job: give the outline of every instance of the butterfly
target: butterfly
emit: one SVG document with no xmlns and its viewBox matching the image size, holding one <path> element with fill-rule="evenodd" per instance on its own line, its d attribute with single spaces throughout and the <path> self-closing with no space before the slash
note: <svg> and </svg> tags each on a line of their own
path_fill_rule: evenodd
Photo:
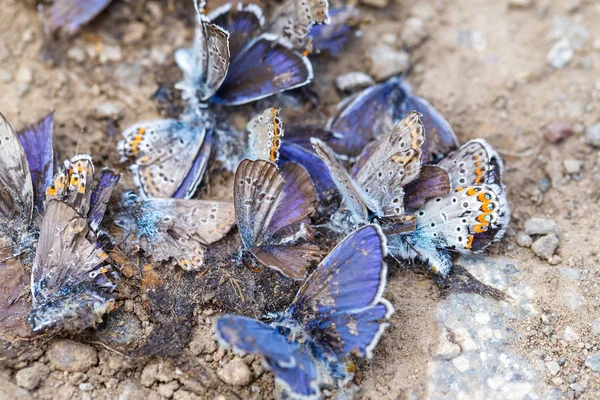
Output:
<svg viewBox="0 0 600 400">
<path fill-rule="evenodd" d="M 111 194 L 120 177 L 107 168 L 99 173 L 100 180 L 96 183 L 94 166 L 90 155 L 78 155 L 64 162 L 63 168 L 55 175 L 53 182 L 46 188 L 45 209 L 31 276 L 31 286 L 33 306 L 29 319 L 33 331 L 38 332 L 50 329 L 62 329 L 70 331 L 79 331 L 96 325 L 104 314 L 110 310 L 114 302 L 112 292 L 115 287 L 108 262 L 108 257 L 97 241 L 97 232 Z"/>
<path fill-rule="evenodd" d="M 294 50 L 291 45 L 272 33 L 264 32 L 265 21 L 261 8 L 255 5 L 244 5 L 238 2 L 236 7 L 229 3 L 213 11 L 208 17 L 211 22 L 226 30 L 230 35 L 230 62 L 225 79 L 210 101 L 217 104 L 226 105 L 238 105 L 247 103 L 308 84 L 313 80 L 312 64 L 308 58 Z"/>
<path fill-rule="evenodd" d="M 315 212 L 317 199 L 316 192 L 310 177 L 304 168 L 294 163 L 286 163 L 280 171 L 275 163 L 261 159 L 255 160 L 243 159 L 237 167 L 234 179 L 234 204 L 238 228 L 244 247 L 249 251 L 264 265 L 277 270 L 289 277 L 296 279 L 304 279 L 309 265 L 321 256 L 318 246 L 306 243 L 305 240 L 312 234 L 309 223 L 309 216 Z"/>
<path fill-rule="evenodd" d="M 387 267 L 383 260 L 387 252 L 385 238 L 377 225 L 369 225 L 359 229 L 340 242 L 319 265 L 302 286 L 290 306 L 283 312 L 270 317 L 272 321 L 269 325 L 247 317 L 235 316 L 223 316 L 216 321 L 216 332 L 219 343 L 226 347 L 233 348 L 235 352 L 257 354 L 263 357 L 266 365 L 293 398 L 319 398 L 322 366 L 336 379 L 343 382 L 348 379 L 344 358 L 351 354 L 371 358 L 375 347 L 382 335 L 394 310 L 391 304 L 382 297 L 386 283 Z"/>
<path fill-rule="evenodd" d="M 281 5 L 274 13 L 271 24 L 270 31 L 282 38 L 295 47 L 302 47 L 306 42 L 305 40 L 310 33 L 313 26 L 330 23 L 329 8 L 328 0 L 288 0 Z"/>
<path fill-rule="evenodd" d="M 47 8 L 40 5 L 39 9 L 41 17 L 44 23 L 44 28 L 49 32 L 59 31 L 68 35 L 73 35 L 84 25 L 88 23 L 104 10 L 113 0 L 54 0 L 53 5 Z"/>
<path fill-rule="evenodd" d="M 131 240 L 131 236 L 138 242 L 142 249 L 156 261 L 165 261 L 172 259 L 185 270 L 192 271 L 198 270 L 204 266 L 204 258 L 207 246 L 223 238 L 232 227 L 235 221 L 234 205 L 228 201 L 210 200 L 180 199 L 141 199 L 132 192 L 123 194 L 122 209 L 114 222 L 128 233 L 125 240 Z"/>
<path fill-rule="evenodd" d="M 258 114 L 248 122 L 246 129 L 248 133 L 248 149 L 247 154 L 249 159 L 261 159 L 276 163 L 279 161 L 279 152 L 284 134 L 284 130 L 282 120 L 280 116 L 281 109 L 273 107 L 271 107 Z"/>
<path fill-rule="evenodd" d="M 323 161 L 329 170 L 333 181 L 342 195 L 343 201 L 355 224 L 366 224 L 375 220 L 402 216 L 404 212 L 404 186 L 418 177 L 421 169 L 422 147 L 425 140 L 425 133 L 420 114 L 416 112 L 409 112 L 391 131 L 370 147 L 368 155 L 361 159 L 360 168 L 356 168 L 352 177 L 346 170 L 344 166 L 330 147 L 317 138 L 310 139 L 317 154 Z"/>
<path fill-rule="evenodd" d="M 45 187 L 49 184 L 52 178 L 54 157 L 52 143 L 53 114 L 48 115 L 38 123 L 25 129 L 17 135 L 5 117 L 0 113 L 0 260 L 7 260 L 25 252 L 30 252 L 34 247 L 38 232 L 39 224 L 39 217 L 43 211 L 43 203 Z"/>
<path fill-rule="evenodd" d="M 334 56 L 340 53 L 343 47 L 348 40 L 350 35 L 353 31 L 353 27 L 349 25 L 349 21 L 356 19 L 358 15 L 358 10 L 352 6 L 329 9 L 330 23 L 315 25 L 311 27 L 309 35 L 312 49 L 312 52 L 317 54 L 326 52 Z"/>
<path fill-rule="evenodd" d="M 405 259 L 419 259 L 424 261 L 436 272 L 446 277 L 452 268 L 451 252 L 466 254 L 481 252 L 491 243 L 500 240 L 506 231 L 510 218 L 510 211 L 502 182 L 503 163 L 496 151 L 483 140 L 470 141 L 441 161 L 438 165 L 447 170 L 450 177 L 453 190 L 448 194 L 427 200 L 422 208 L 416 211 L 416 227 L 410 234 L 388 235 L 390 251 L 395 255 Z"/>
</svg>

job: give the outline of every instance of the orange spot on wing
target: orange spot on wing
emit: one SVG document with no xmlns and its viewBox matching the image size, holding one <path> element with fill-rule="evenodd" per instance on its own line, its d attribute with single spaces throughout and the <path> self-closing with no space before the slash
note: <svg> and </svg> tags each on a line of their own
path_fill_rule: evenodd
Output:
<svg viewBox="0 0 600 400">
<path fill-rule="evenodd" d="M 466 246 L 466 249 L 471 249 L 474 238 L 474 235 L 469 235 L 468 238 L 468 242 Z"/>
</svg>

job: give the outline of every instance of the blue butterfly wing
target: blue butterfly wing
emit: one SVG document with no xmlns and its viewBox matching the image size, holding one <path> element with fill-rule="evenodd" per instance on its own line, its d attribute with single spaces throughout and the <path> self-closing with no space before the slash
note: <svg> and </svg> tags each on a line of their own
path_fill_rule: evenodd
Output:
<svg viewBox="0 0 600 400">
<path fill-rule="evenodd" d="M 235 7 L 232 3 L 228 3 L 212 11 L 208 17 L 214 24 L 218 25 L 230 33 L 229 46 L 231 59 L 234 59 L 249 42 L 261 32 L 264 24 L 264 16 L 261 8 L 255 4 L 249 4 L 245 5 L 240 2 Z"/>
<path fill-rule="evenodd" d="M 353 158 L 358 156 L 369 142 L 389 132 L 397 122 L 401 120 L 405 113 L 403 105 L 406 95 L 397 77 L 383 83 L 372 86 L 342 101 L 338 107 L 338 114 L 328 121 L 326 128 L 334 133 L 335 137 L 326 142 L 336 153 Z"/>
<path fill-rule="evenodd" d="M 283 142 L 280 151 L 280 164 L 283 165 L 288 162 L 294 162 L 304 167 L 310 176 L 315 186 L 319 198 L 324 198 L 337 191 L 335 184 L 331 178 L 329 171 L 321 159 L 311 151 L 292 143 Z"/>
<path fill-rule="evenodd" d="M 307 280 L 298 293 L 293 303 L 286 312 L 289 317 L 303 324 L 322 347 L 330 349 L 339 356 L 346 356 L 348 348 L 355 349 L 363 355 L 369 355 L 367 349 L 371 347 L 380 334 L 375 334 L 384 328 L 385 323 L 370 317 L 380 317 L 382 306 L 387 309 L 383 316 L 387 319 L 393 310 L 389 304 L 382 297 L 386 281 L 387 267 L 383 260 L 387 250 L 384 237 L 379 227 L 374 225 L 368 225 L 354 232 L 336 246 Z M 356 335 L 355 332 L 364 332 L 364 335 Z M 337 324 L 344 325 L 337 328 Z"/>
<path fill-rule="evenodd" d="M 108 202 L 114 189 L 120 180 L 120 175 L 109 169 L 102 169 L 98 175 L 97 180 L 97 186 L 91 191 L 90 208 L 88 218 L 90 226 L 93 230 L 97 230 L 104 216 Z"/>
<path fill-rule="evenodd" d="M 278 93 L 308 84 L 313 78 L 312 66 L 308 58 L 290 48 L 271 34 L 265 33 L 250 42 L 231 63 L 226 78 L 218 91 L 211 99 L 214 103 L 228 105 L 240 105 L 264 98 Z"/>
<path fill-rule="evenodd" d="M 53 168 L 54 156 L 52 136 L 54 117 L 54 113 L 51 113 L 36 123 L 18 132 L 19 140 L 25 152 L 28 163 L 33 185 L 34 193 L 34 203 L 39 212 L 43 214 L 45 192 L 46 188 L 52 183 L 53 177 Z"/>
<path fill-rule="evenodd" d="M 289 341 L 275 329 L 259 321 L 250 318 L 238 316 L 223 316 L 217 320 L 216 325 L 217 339 L 221 345 L 232 348 L 237 352 L 261 355 L 269 368 L 280 382 L 294 395 L 319 397 L 319 378 L 316 366 L 297 344 Z"/>
<path fill-rule="evenodd" d="M 213 142 L 212 131 L 206 133 L 204 141 L 188 173 L 179 187 L 173 195 L 172 198 L 191 198 L 202 180 L 207 168 L 212 149 Z"/>
<path fill-rule="evenodd" d="M 113 0 L 55 0 L 52 6 L 43 10 L 42 14 L 46 27 L 51 31 L 55 31 L 60 30 L 67 34 L 73 34 L 78 31 L 81 26 L 86 24 L 103 11 Z"/>
<path fill-rule="evenodd" d="M 352 33 L 353 28 L 348 25 L 350 19 L 356 17 L 358 12 L 355 7 L 348 6 L 348 7 L 333 8 L 329 10 L 329 14 L 331 22 L 328 24 L 314 25 L 311 29 L 310 34 L 313 44 L 313 51 L 317 53 L 323 52 L 327 52 L 332 55 L 336 55 L 340 52 Z"/>
</svg>

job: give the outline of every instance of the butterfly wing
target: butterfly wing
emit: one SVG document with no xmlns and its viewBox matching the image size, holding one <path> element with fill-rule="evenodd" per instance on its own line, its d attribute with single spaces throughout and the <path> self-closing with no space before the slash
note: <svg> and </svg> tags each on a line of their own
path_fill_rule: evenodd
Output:
<svg viewBox="0 0 600 400">
<path fill-rule="evenodd" d="M 117 146 L 123 161 L 133 158 L 133 163 L 130 168 L 133 174 L 134 180 L 140 190 L 140 194 L 144 197 L 168 198 L 175 194 L 190 172 L 203 143 L 205 135 L 205 128 L 181 121 L 170 119 L 141 122 L 129 127 L 123 132 L 124 140 L 120 141 Z"/>
<path fill-rule="evenodd" d="M 417 111 L 422 114 L 422 120 L 425 127 L 426 135 L 425 143 L 423 146 L 423 162 L 428 163 L 437 160 L 452 151 L 458 148 L 459 144 L 458 140 L 451 126 L 441 114 L 428 102 L 424 99 L 412 93 L 406 84 L 400 83 L 406 92 L 406 98 L 402 105 L 403 112 Z"/>
<path fill-rule="evenodd" d="M 261 32 L 265 22 L 264 16 L 261 8 L 254 4 L 243 4 L 240 2 L 234 7 L 230 2 L 219 7 L 210 13 L 208 17 L 210 21 L 219 26 L 230 33 L 229 47 L 230 49 L 231 59 L 234 59 L 249 42 Z"/>
<path fill-rule="evenodd" d="M 407 248 L 412 250 L 412 258 L 417 257 L 425 261 L 436 271 L 445 277 L 451 270 L 451 261 L 447 251 L 454 251 L 465 254 L 479 252 L 486 248 L 489 244 L 502 238 L 508 226 L 510 218 L 510 210 L 506 198 L 499 185 L 479 185 L 458 189 L 444 196 L 428 200 L 423 207 L 417 213 L 417 224 L 414 232 L 404 238 L 408 244 Z"/>
<path fill-rule="evenodd" d="M 335 138 L 326 142 L 338 153 L 353 158 L 358 156 L 369 142 L 389 132 L 405 114 L 402 104 L 407 96 L 398 79 L 391 79 L 384 83 L 372 86 L 340 102 L 336 115 L 327 122 L 326 129 L 334 133 Z"/>
<path fill-rule="evenodd" d="M 102 169 L 98 175 L 97 180 L 96 187 L 92 190 L 90 202 L 91 202 L 88 218 L 90 226 L 93 230 L 97 230 L 104 216 L 109 201 L 113 191 L 120 179 L 120 175 L 109 169 Z"/>
<path fill-rule="evenodd" d="M 213 131 L 209 131 L 206 135 L 199 151 L 188 173 L 179 187 L 172 196 L 174 198 L 190 198 L 193 196 L 201 182 L 207 169 L 209 160 L 212 152 L 214 139 L 213 136 Z"/>
<path fill-rule="evenodd" d="M 331 22 L 328 24 L 316 25 L 311 27 L 310 34 L 313 47 L 313 52 L 317 53 L 326 52 L 335 56 L 340 52 L 352 33 L 353 29 L 348 23 L 351 19 L 357 18 L 358 14 L 358 10 L 352 6 L 329 9 L 329 14 Z"/>
<path fill-rule="evenodd" d="M 157 261 L 165 261 L 172 258 L 183 268 L 187 270 L 198 270 L 204 266 L 204 257 L 206 246 L 215 242 L 224 237 L 235 223 L 234 205 L 226 201 L 208 200 L 162 199 L 149 199 L 139 200 L 136 195 L 126 194 L 122 212 L 117 219 L 117 224 L 126 229 L 133 229 L 140 241 L 141 247 Z"/>
<path fill-rule="evenodd" d="M 229 44 L 230 33 L 209 20 L 205 15 L 198 13 L 198 20 L 192 48 L 185 48 L 175 51 L 175 61 L 184 74 L 184 80 L 176 85 L 176 88 L 184 90 L 184 99 L 197 95 L 200 100 L 204 101 L 211 97 L 221 85 L 226 76 L 230 61 Z"/>
<path fill-rule="evenodd" d="M 25 232 L 32 218 L 34 196 L 34 191 L 26 155 L 20 142 L 15 132 L 4 116 L 0 113 L 0 226 L 5 234 L 17 228 L 21 232 Z M 17 244 L 15 243 L 3 243 L 3 246 Z"/>
<path fill-rule="evenodd" d="M 43 214 L 43 205 L 46 187 L 51 184 L 53 179 L 54 155 L 52 137 L 54 117 L 54 113 L 51 113 L 34 124 L 18 132 L 18 136 L 25 153 L 30 171 L 33 185 L 35 200 L 35 205 L 39 212 Z"/>
<path fill-rule="evenodd" d="M 277 163 L 279 159 L 279 150 L 284 132 L 282 121 L 280 117 L 280 109 L 272 107 L 265 110 L 261 113 L 257 115 L 247 124 L 246 129 L 248 132 L 248 158 L 255 160 L 260 159 Z"/>
<path fill-rule="evenodd" d="M 483 139 L 476 139 L 465 143 L 462 147 L 439 162 L 438 165 L 446 169 L 451 179 L 451 184 L 454 189 L 467 186 L 486 184 L 494 184 L 501 185 L 501 181 L 503 170 L 503 163 L 497 152 Z"/>
<path fill-rule="evenodd" d="M 313 138 L 311 141 L 317 154 L 325 164 L 329 170 L 331 178 L 342 195 L 345 205 L 351 212 L 357 222 L 367 222 L 373 213 L 378 214 L 379 210 L 374 200 L 359 186 L 355 182 L 350 176 L 331 148 L 319 139 Z"/>
<path fill-rule="evenodd" d="M 52 6 L 48 8 L 42 9 L 42 16 L 46 28 L 52 32 L 59 30 L 69 35 L 76 33 L 82 25 L 85 25 L 103 11 L 113 0 L 55 0 Z"/>
<path fill-rule="evenodd" d="M 368 357 L 386 325 L 382 320 L 389 318 L 393 310 L 390 304 L 381 297 L 386 285 L 387 267 L 383 259 L 387 253 L 385 238 L 379 227 L 374 225 L 368 225 L 359 229 L 340 242 L 319 265 L 302 286 L 292 304 L 286 312 L 292 319 L 304 324 L 317 343 L 322 343 L 334 351 L 339 356 L 347 355 L 350 350 Z"/>
<path fill-rule="evenodd" d="M 89 228 L 86 218 L 82 217 L 75 209 L 66 203 L 58 200 L 50 200 L 46 205 L 46 210 L 41 229 L 36 255 L 32 269 L 31 281 L 34 309 L 30 318 L 35 332 L 55 325 L 72 330 L 79 330 L 96 323 L 102 314 L 108 310 L 111 297 L 109 293 L 115 285 L 103 276 L 107 270 L 103 266 L 107 258 L 106 254 L 87 238 Z"/>
<path fill-rule="evenodd" d="M 422 207 L 427 199 L 442 196 L 448 194 L 451 188 L 449 173 L 443 168 L 437 166 L 423 165 L 418 177 L 404 187 L 404 208 L 412 212 Z"/>
<path fill-rule="evenodd" d="M 218 341 L 224 347 L 231 348 L 238 353 L 248 353 L 263 356 L 268 369 L 272 371 L 278 381 L 291 393 L 293 398 L 320 398 L 319 379 L 317 368 L 304 351 L 300 349 L 296 343 L 290 342 L 280 333 L 268 325 L 250 318 L 238 316 L 223 316 L 216 321 L 216 333 Z"/>
<path fill-rule="evenodd" d="M 94 177 L 94 167 L 91 156 L 82 154 L 75 156 L 69 160 L 65 160 L 62 170 L 56 175 L 53 182 L 46 188 L 45 197 L 46 203 L 52 200 L 57 200 L 64 201 L 76 210 L 81 216 L 88 216 L 91 205 L 91 199 Z"/>
<path fill-rule="evenodd" d="M 311 26 L 330 22 L 328 4 L 328 0 L 289 0 L 284 3 L 275 11 L 272 26 L 270 31 L 283 38 L 293 45 L 300 46 L 304 44 L 304 40 L 310 32 Z"/>
<path fill-rule="evenodd" d="M 324 163 L 317 155 L 303 147 L 285 141 L 280 149 L 281 159 L 280 163 L 294 162 L 304 167 L 309 174 L 317 192 L 319 198 L 326 198 L 336 191 L 336 186 L 331 177 L 329 171 Z"/>
<path fill-rule="evenodd" d="M 226 77 L 223 83 L 215 95 L 211 99 L 214 103 L 229 105 L 239 105 L 254 101 L 288 90 L 308 84 L 313 78 L 313 71 L 312 66 L 308 58 L 298 53 L 285 44 L 272 34 L 265 33 L 251 41 L 232 62 Z"/>
</svg>

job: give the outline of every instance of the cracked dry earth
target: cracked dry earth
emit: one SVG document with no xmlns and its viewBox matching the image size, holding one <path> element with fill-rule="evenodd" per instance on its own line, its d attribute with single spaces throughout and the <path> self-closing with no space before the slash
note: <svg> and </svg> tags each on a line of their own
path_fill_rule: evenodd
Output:
<svg viewBox="0 0 600 400">
<path fill-rule="evenodd" d="M 355 397 L 366 399 L 554 399 L 569 398 L 594 399 L 600 397 L 600 234 L 600 156 L 600 4 L 590 0 L 474 0 L 438 1 L 370 0 L 358 5 L 363 19 L 362 35 L 353 39 L 338 59 L 315 58 L 316 81 L 311 85 L 325 108 L 331 110 L 342 96 L 335 88 L 334 77 L 349 71 L 373 72 L 373 54 L 383 42 L 391 52 L 411 47 L 407 81 L 446 116 L 462 142 L 481 136 L 501 151 L 506 164 L 505 181 L 513 215 L 506 238 L 481 257 L 456 260 L 475 277 L 507 294 L 507 301 L 443 290 L 418 268 L 391 268 L 386 295 L 396 309 L 392 324 L 376 350 L 373 360 L 358 362 L 357 382 L 362 387 Z M 115 146 L 120 130 L 134 122 L 174 112 L 152 98 L 159 87 L 169 87 L 180 78 L 171 54 L 192 39 L 191 6 L 183 1 L 115 1 L 108 10 L 76 36 L 62 41 L 49 53 L 44 47 L 44 36 L 31 1 L 3 0 L 0 12 L 0 110 L 18 130 L 55 109 L 55 143 L 60 161 L 76 151 L 91 153 L 97 165 L 108 165 L 124 171 L 121 189 L 134 187 L 123 166 L 118 164 Z M 116 337 L 86 336 L 51 338 L 33 346 L 16 358 L 3 360 L 0 372 L 0 399 L 192 399 L 269 398 L 275 394 L 272 376 L 264 371 L 256 356 L 235 357 L 214 343 L 211 326 L 221 310 L 205 306 L 191 310 L 174 331 L 191 333 L 178 354 L 134 359 L 126 356 L 124 349 L 139 338 L 128 336 L 128 332 L 146 333 L 153 328 L 141 296 L 122 305 L 128 316 L 120 321 L 124 331 Z M 233 122 L 243 127 L 248 114 L 232 115 Z"/>
</svg>

